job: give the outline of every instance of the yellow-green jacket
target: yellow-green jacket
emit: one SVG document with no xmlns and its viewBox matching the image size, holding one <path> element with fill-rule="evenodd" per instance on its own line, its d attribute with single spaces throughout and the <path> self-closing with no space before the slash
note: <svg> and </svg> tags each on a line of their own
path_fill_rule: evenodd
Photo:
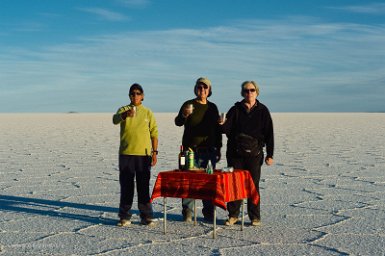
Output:
<svg viewBox="0 0 385 256">
<path fill-rule="evenodd" d="M 151 156 L 152 147 L 151 138 L 158 138 L 158 133 L 157 124 L 154 115 L 150 109 L 145 107 L 142 105 L 136 106 L 136 113 L 134 117 L 128 117 L 123 121 L 120 114 L 126 111 L 131 107 L 129 104 L 118 109 L 117 113 L 113 117 L 113 122 L 115 125 L 120 124 L 120 142 L 119 153 L 124 155 Z"/>
</svg>

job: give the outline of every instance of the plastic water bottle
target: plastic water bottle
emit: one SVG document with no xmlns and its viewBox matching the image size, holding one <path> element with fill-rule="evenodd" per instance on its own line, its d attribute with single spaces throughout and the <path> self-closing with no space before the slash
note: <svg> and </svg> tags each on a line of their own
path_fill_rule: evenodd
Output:
<svg viewBox="0 0 385 256">
<path fill-rule="evenodd" d="M 194 169 L 195 164 L 194 166 L 195 159 L 194 152 L 194 151 L 190 150 L 188 153 L 188 169 Z"/>
<path fill-rule="evenodd" d="M 213 169 L 212 165 L 211 160 L 209 160 L 206 168 L 206 173 L 209 174 L 213 174 Z"/>
</svg>

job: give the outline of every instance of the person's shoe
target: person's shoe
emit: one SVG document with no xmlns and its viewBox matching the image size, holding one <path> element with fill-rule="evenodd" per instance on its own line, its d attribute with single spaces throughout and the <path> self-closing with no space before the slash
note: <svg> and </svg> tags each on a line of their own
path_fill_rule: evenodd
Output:
<svg viewBox="0 0 385 256">
<path fill-rule="evenodd" d="M 183 212 L 183 221 L 186 222 L 192 222 L 192 212 L 187 210 L 188 211 Z"/>
<path fill-rule="evenodd" d="M 121 227 L 125 227 L 130 225 L 131 223 L 131 221 L 127 219 L 120 219 L 118 223 L 117 222 L 117 226 Z"/>
<path fill-rule="evenodd" d="M 260 219 L 254 219 L 251 221 L 251 225 L 253 226 L 257 226 L 261 225 L 261 223 Z"/>
<path fill-rule="evenodd" d="M 235 224 L 240 220 L 236 217 L 231 217 L 227 220 L 226 220 L 225 224 L 226 226 L 230 226 Z"/>
<path fill-rule="evenodd" d="M 154 226 L 155 224 L 151 218 L 142 218 L 141 220 L 141 224 L 144 225 L 150 226 Z"/>
</svg>

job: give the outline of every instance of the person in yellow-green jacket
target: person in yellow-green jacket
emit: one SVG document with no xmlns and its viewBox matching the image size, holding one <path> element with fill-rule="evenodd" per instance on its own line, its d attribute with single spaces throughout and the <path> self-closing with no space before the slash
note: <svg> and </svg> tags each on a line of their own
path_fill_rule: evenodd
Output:
<svg viewBox="0 0 385 256">
<path fill-rule="evenodd" d="M 131 224 L 131 210 L 133 202 L 135 185 L 134 182 L 136 176 L 136 184 L 138 196 L 138 206 L 142 225 L 153 225 L 153 212 L 150 197 L 149 187 L 151 166 L 153 166 L 157 163 L 158 145 L 158 131 L 157 124 L 152 111 L 148 108 L 142 105 L 144 94 L 143 88 L 140 84 L 134 83 L 129 90 L 129 96 L 131 103 L 128 105 L 120 107 L 117 112 L 113 116 L 113 122 L 115 125 L 120 124 L 119 170 L 120 193 L 119 218 L 118 226 L 127 226 Z"/>
</svg>

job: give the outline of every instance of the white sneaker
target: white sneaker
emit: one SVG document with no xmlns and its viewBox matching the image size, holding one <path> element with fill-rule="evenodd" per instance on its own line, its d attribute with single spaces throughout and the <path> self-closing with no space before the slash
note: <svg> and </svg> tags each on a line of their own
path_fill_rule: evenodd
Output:
<svg viewBox="0 0 385 256">
<path fill-rule="evenodd" d="M 225 225 L 227 226 L 231 226 L 237 223 L 239 220 L 237 217 L 230 217 L 227 221 L 226 219 Z"/>
<path fill-rule="evenodd" d="M 131 221 L 127 219 L 120 219 L 120 220 L 117 224 L 117 226 L 121 227 L 125 227 L 130 225 L 131 223 Z"/>
<path fill-rule="evenodd" d="M 261 223 L 260 219 L 255 219 L 251 221 L 251 225 L 253 226 L 257 226 L 261 225 Z"/>
<path fill-rule="evenodd" d="M 147 218 L 146 220 L 146 218 L 142 218 L 141 220 L 141 224 L 144 225 L 150 226 L 154 226 L 155 224 L 152 219 Z"/>
</svg>

